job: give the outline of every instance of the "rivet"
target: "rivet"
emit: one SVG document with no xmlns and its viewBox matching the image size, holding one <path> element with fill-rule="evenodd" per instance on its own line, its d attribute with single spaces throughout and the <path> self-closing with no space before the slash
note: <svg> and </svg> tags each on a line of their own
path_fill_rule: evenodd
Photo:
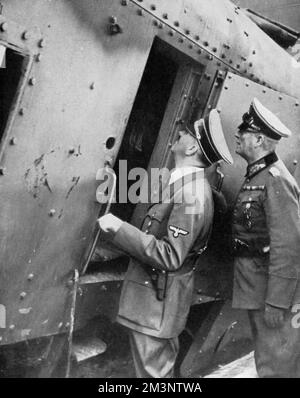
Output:
<svg viewBox="0 0 300 398">
<path fill-rule="evenodd" d="M 186 35 L 189 35 L 190 34 L 190 30 L 186 29 L 185 32 Z"/>
<path fill-rule="evenodd" d="M 55 209 L 51 209 L 48 214 L 49 214 L 50 217 L 52 217 L 56 214 L 56 210 Z"/>
<path fill-rule="evenodd" d="M 96 89 L 95 88 L 95 83 L 93 83 L 95 82 L 91 83 L 90 88 L 92 90 Z"/>
<path fill-rule="evenodd" d="M 299 106 L 299 102 L 296 102 L 295 105 L 297 108 Z"/>
<path fill-rule="evenodd" d="M 267 93 L 266 92 L 265 88 L 264 90 L 262 90 L 263 93 Z"/>
<path fill-rule="evenodd" d="M 230 23 L 234 22 L 229 18 L 227 18 L 227 21 Z"/>
<path fill-rule="evenodd" d="M 224 89 L 227 90 L 228 90 L 228 86 L 225 86 Z"/>
<path fill-rule="evenodd" d="M 38 53 L 40 54 L 37 54 L 36 58 L 36 62 L 41 62 L 42 56 L 42 54 Z"/>
<path fill-rule="evenodd" d="M 229 74 L 228 79 L 232 79 L 232 75 L 230 75 Z"/>
<path fill-rule="evenodd" d="M 143 10 L 141 9 L 140 8 L 137 12 L 138 15 L 143 16 Z"/>
<path fill-rule="evenodd" d="M 209 46 L 209 44 L 206 40 L 203 44 L 205 45 L 203 46 L 207 46 L 205 47 Z"/>
<path fill-rule="evenodd" d="M 193 45 L 191 43 L 189 46 L 190 49 L 193 49 Z"/>
<path fill-rule="evenodd" d="M 59 329 L 63 327 L 63 323 L 61 321 L 58 325 L 58 327 Z"/>
<path fill-rule="evenodd" d="M 239 63 L 238 65 L 237 63 L 236 68 L 239 69 L 240 67 Z"/>
<path fill-rule="evenodd" d="M 180 25 L 178 21 L 175 21 L 174 24 L 176 27 L 179 27 Z"/>
<path fill-rule="evenodd" d="M 117 24 L 117 17 L 113 16 L 110 16 L 109 18 L 109 22 L 114 25 Z"/>
<path fill-rule="evenodd" d="M 225 53 L 224 55 L 223 53 L 221 56 L 222 59 L 225 59 L 226 57 Z"/>
<path fill-rule="evenodd" d="M 17 138 L 13 137 L 10 139 L 10 145 L 13 145 L 11 146 L 16 145 L 17 141 Z"/>
<path fill-rule="evenodd" d="M 8 23 L 7 22 L 3 22 L 0 26 L 0 28 L 2 32 L 6 32 L 8 28 Z"/>
<path fill-rule="evenodd" d="M 36 79 L 33 77 L 29 79 L 29 83 L 32 87 L 33 86 L 36 84 Z"/>
<path fill-rule="evenodd" d="M 164 23 L 159 23 L 158 27 L 161 29 L 162 29 L 164 25 L 162 24 Z"/>
<path fill-rule="evenodd" d="M 27 278 L 28 281 L 32 281 L 34 277 L 34 274 L 29 274 Z"/>
<path fill-rule="evenodd" d="M 221 109 L 219 107 L 217 110 L 218 113 L 221 113 Z"/>
<path fill-rule="evenodd" d="M 213 60 L 213 56 L 212 55 L 208 55 L 207 58 L 208 60 L 212 61 Z"/>
<path fill-rule="evenodd" d="M 200 298 L 199 297 L 198 302 L 202 302 L 202 298 Z"/>
<path fill-rule="evenodd" d="M 40 48 L 44 48 L 46 44 L 46 40 L 45 39 L 41 39 L 39 42 L 39 46 Z"/>
<path fill-rule="evenodd" d="M 200 40 L 200 36 L 198 35 L 196 35 L 195 38 L 196 41 L 199 41 Z"/>
<path fill-rule="evenodd" d="M 30 35 L 28 31 L 24 31 L 22 35 L 22 39 L 27 40 L 29 39 Z"/>
<path fill-rule="evenodd" d="M 217 48 L 215 47 L 213 47 L 212 50 L 213 52 L 217 52 Z"/>
<path fill-rule="evenodd" d="M 282 100 L 284 98 L 281 96 L 279 96 L 279 100 Z"/>
<path fill-rule="evenodd" d="M 122 6 L 127 6 L 127 0 L 122 0 L 121 3 Z"/>
<path fill-rule="evenodd" d="M 217 66 L 221 67 L 220 66 L 222 65 L 221 62 L 217 62 Z"/>
<path fill-rule="evenodd" d="M 202 50 L 200 49 L 198 49 L 198 53 L 199 55 L 202 54 Z"/>
<path fill-rule="evenodd" d="M 24 299 L 26 296 L 27 295 L 26 292 L 22 292 L 20 295 L 20 299 Z"/>
<path fill-rule="evenodd" d="M 0 167 L 0 175 L 4 176 L 6 171 L 6 168 L 4 167 Z"/>
<path fill-rule="evenodd" d="M 295 159 L 293 162 L 294 165 L 297 165 L 298 163 L 297 159 L 296 161 Z"/>
<path fill-rule="evenodd" d="M 210 80 L 211 79 L 211 75 L 207 74 L 204 75 L 207 80 Z"/>
<path fill-rule="evenodd" d="M 202 289 L 198 289 L 197 293 L 200 294 L 202 294 Z"/>
<path fill-rule="evenodd" d="M 163 16 L 164 19 L 168 19 L 168 14 L 166 13 L 164 13 Z"/>
<path fill-rule="evenodd" d="M 181 43 L 185 42 L 184 41 L 182 37 L 179 37 L 178 41 Z"/>
<path fill-rule="evenodd" d="M 65 328 L 69 328 L 70 327 L 70 323 L 68 321 L 65 325 Z"/>
<path fill-rule="evenodd" d="M 154 26 L 158 26 L 158 24 L 157 20 L 154 20 L 153 23 Z"/>
<path fill-rule="evenodd" d="M 249 67 L 253 67 L 253 63 L 250 62 L 249 65 Z"/>
<path fill-rule="evenodd" d="M 246 87 L 249 87 L 249 83 L 246 83 Z"/>
<path fill-rule="evenodd" d="M 170 32 L 169 30 L 169 35 L 172 36 L 174 36 L 174 32 L 171 30 Z"/>
<path fill-rule="evenodd" d="M 9 330 L 11 330 L 11 331 L 15 329 L 15 324 L 14 326 L 13 324 L 9 326 Z"/>
<path fill-rule="evenodd" d="M 253 50 L 252 54 L 255 55 L 256 54 L 256 50 Z"/>
<path fill-rule="evenodd" d="M 151 10 L 155 11 L 156 10 L 156 6 L 155 5 L 151 5 L 150 9 L 151 7 Z"/>
<path fill-rule="evenodd" d="M 212 107 L 211 105 L 208 105 L 208 108 L 209 110 L 213 108 Z"/>
<path fill-rule="evenodd" d="M 247 61 L 247 57 L 246 59 L 243 55 L 241 58 L 243 61 Z"/>
</svg>

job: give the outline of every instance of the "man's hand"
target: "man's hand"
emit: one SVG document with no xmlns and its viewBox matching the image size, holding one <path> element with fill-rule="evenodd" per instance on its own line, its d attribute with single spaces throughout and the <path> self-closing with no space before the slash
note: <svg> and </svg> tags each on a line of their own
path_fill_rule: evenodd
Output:
<svg viewBox="0 0 300 398">
<path fill-rule="evenodd" d="M 286 310 L 281 308 L 274 307 L 270 305 L 266 304 L 265 307 L 265 311 L 264 318 L 266 325 L 270 328 L 280 328 L 284 323 L 285 314 Z"/>
<path fill-rule="evenodd" d="M 121 226 L 123 222 L 122 220 L 110 213 L 101 217 L 97 220 L 100 228 L 103 232 L 107 233 L 111 233 L 114 234 L 118 231 Z"/>
</svg>

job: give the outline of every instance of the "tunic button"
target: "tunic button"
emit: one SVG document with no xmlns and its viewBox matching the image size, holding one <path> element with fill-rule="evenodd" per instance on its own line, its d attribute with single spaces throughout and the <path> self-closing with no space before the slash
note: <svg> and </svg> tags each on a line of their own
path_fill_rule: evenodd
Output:
<svg viewBox="0 0 300 398">
<path fill-rule="evenodd" d="M 145 233 L 148 234 L 149 232 L 148 228 L 147 230 L 146 228 Z"/>
<path fill-rule="evenodd" d="M 149 285 L 149 282 L 147 281 L 145 281 L 145 285 Z"/>
</svg>

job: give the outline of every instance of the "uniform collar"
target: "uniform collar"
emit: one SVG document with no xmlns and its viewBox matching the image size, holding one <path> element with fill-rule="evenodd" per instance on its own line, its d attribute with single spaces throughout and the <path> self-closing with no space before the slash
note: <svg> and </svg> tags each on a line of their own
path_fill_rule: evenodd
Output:
<svg viewBox="0 0 300 398">
<path fill-rule="evenodd" d="M 181 167 L 174 169 L 174 170 L 171 174 L 169 182 L 169 185 L 174 183 L 176 181 L 189 174 L 201 172 L 204 172 L 204 169 L 199 167 L 190 166 L 188 167 Z"/>
<path fill-rule="evenodd" d="M 270 165 L 274 163 L 278 160 L 278 158 L 275 152 L 270 153 L 264 157 L 249 165 L 248 164 L 246 176 L 248 178 L 252 178 Z"/>
</svg>

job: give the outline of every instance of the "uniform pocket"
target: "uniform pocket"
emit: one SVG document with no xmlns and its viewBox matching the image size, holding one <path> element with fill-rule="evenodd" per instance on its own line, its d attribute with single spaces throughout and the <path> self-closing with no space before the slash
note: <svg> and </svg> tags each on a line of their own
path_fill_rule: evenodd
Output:
<svg viewBox="0 0 300 398">
<path fill-rule="evenodd" d="M 164 301 L 158 301 L 156 297 L 156 291 L 149 280 L 147 284 L 131 280 L 126 280 L 124 283 L 119 306 L 119 316 L 127 319 L 135 324 L 156 330 L 160 330 L 162 320 L 164 305 Z"/>
</svg>

